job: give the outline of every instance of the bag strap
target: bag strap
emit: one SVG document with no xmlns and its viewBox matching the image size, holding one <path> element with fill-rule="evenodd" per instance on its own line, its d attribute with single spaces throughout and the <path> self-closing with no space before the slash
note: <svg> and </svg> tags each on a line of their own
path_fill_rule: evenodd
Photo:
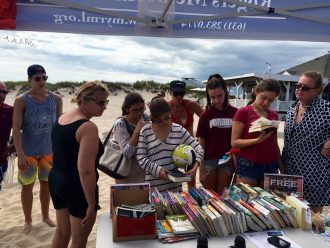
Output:
<svg viewBox="0 0 330 248">
<path fill-rule="evenodd" d="M 127 121 L 124 117 L 119 117 L 115 120 L 118 120 L 120 118 L 125 122 L 126 128 L 128 132 L 130 135 L 131 137 L 133 133 L 131 132 L 128 126 L 129 125 Z M 109 140 L 113 131 L 114 127 L 114 124 L 111 129 L 107 135 L 103 144 L 105 146 Z"/>
</svg>

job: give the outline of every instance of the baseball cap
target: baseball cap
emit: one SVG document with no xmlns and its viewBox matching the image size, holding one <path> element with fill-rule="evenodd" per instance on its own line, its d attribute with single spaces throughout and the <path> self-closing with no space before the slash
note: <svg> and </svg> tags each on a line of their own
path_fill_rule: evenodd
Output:
<svg viewBox="0 0 330 248">
<path fill-rule="evenodd" d="M 34 65 L 29 66 L 27 70 L 27 73 L 29 77 L 31 77 L 36 74 L 45 73 L 46 73 L 46 72 L 43 66 L 36 64 L 32 64 Z"/>
<path fill-rule="evenodd" d="M 172 81 L 170 83 L 170 89 L 172 92 L 175 91 L 185 91 L 186 87 L 186 83 L 182 81 L 176 80 Z"/>
</svg>

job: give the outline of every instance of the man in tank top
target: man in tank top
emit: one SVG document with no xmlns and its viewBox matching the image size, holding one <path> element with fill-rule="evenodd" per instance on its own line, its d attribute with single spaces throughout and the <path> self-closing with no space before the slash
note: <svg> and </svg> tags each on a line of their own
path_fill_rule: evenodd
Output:
<svg viewBox="0 0 330 248">
<path fill-rule="evenodd" d="M 31 88 L 16 98 L 14 103 L 13 126 L 13 134 L 14 142 L 18 158 L 18 182 L 22 185 L 21 198 L 22 205 L 25 218 L 25 223 L 21 232 L 27 234 L 31 231 L 32 225 L 32 218 L 33 188 L 37 174 L 40 184 L 40 198 L 43 221 L 50 226 L 55 226 L 55 224 L 49 217 L 49 207 L 50 197 L 48 187 L 48 174 L 52 166 L 52 158 L 51 135 L 52 128 L 55 121 L 62 113 L 62 101 L 61 97 L 51 92 L 46 89 L 46 83 L 47 77 L 45 69 L 40 65 L 35 64 L 28 67 L 28 80 L 31 85 Z"/>
</svg>

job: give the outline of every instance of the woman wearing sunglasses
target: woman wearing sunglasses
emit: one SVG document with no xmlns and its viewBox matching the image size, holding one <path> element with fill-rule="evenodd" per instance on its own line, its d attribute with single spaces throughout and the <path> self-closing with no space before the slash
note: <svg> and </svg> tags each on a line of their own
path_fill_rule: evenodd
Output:
<svg viewBox="0 0 330 248">
<path fill-rule="evenodd" d="M 171 109 L 171 122 L 176 123 L 182 126 L 194 137 L 193 127 L 194 119 L 194 115 L 200 116 L 203 111 L 200 105 L 196 102 L 184 99 L 186 92 L 186 83 L 178 80 L 170 81 L 170 93 L 171 99 L 169 102 Z M 196 186 L 196 179 L 194 176 L 188 184 L 188 188 Z"/>
<path fill-rule="evenodd" d="M 131 159 L 132 161 L 130 165 L 130 171 L 128 175 L 125 179 L 116 179 L 116 183 L 139 183 L 145 181 L 145 173 L 137 161 L 136 157 L 136 153 L 139 136 L 141 128 L 147 123 L 147 117 L 145 113 L 145 102 L 142 96 L 138 93 L 128 93 L 125 98 L 122 107 L 122 117 L 117 119 L 114 125 L 114 138 L 118 143 L 124 156 Z"/>
<path fill-rule="evenodd" d="M 283 174 L 284 168 L 281 159 L 280 152 L 277 141 L 277 131 L 275 130 L 269 132 L 265 131 L 248 133 L 252 122 L 262 117 L 264 117 L 270 120 L 278 120 L 278 114 L 274 111 L 270 109 L 272 103 L 280 93 L 280 84 L 275 80 L 271 79 L 267 79 L 256 85 L 254 90 L 255 96 L 255 100 L 249 105 L 238 110 L 235 115 L 232 127 L 231 145 L 235 148 L 240 148 L 240 151 L 237 163 L 237 182 L 241 182 L 246 183 L 252 186 L 256 186 L 263 187 L 264 173 L 278 173 L 278 168 Z"/>
<path fill-rule="evenodd" d="M 172 157 L 173 150 L 180 144 L 186 144 L 192 146 L 196 153 L 196 161 L 192 166 L 193 168 L 189 171 L 187 173 L 194 176 L 203 157 L 204 153 L 202 148 L 195 140 L 185 128 L 180 125 L 171 122 L 170 118 L 171 110 L 169 105 L 164 98 L 154 98 L 150 104 L 150 115 L 151 123 L 149 123 L 142 128 L 140 133 L 137 152 L 137 158 L 139 163 L 146 173 L 146 182 L 150 183 L 152 190 L 156 188 L 160 191 L 164 191 L 168 190 L 175 191 L 182 191 L 182 183 L 175 183 L 169 180 L 167 175 L 169 171 L 176 169 Z"/>
<path fill-rule="evenodd" d="M 95 221 L 97 210 L 100 209 L 97 183 L 99 175 L 97 171 L 98 161 L 104 150 L 103 146 L 98 136 L 98 128 L 90 119 L 94 117 L 98 117 L 102 115 L 109 101 L 107 99 L 109 92 L 105 85 L 95 82 L 84 83 L 70 102 L 76 103 L 77 107 L 61 115 L 55 124 L 52 133 L 52 143 L 54 158 L 53 166 L 49 174 L 49 188 L 54 207 L 56 211 L 57 226 L 53 238 L 52 247 L 67 247 L 71 238 L 71 247 L 86 247 L 87 240 Z"/>
<path fill-rule="evenodd" d="M 330 135 L 330 103 L 320 97 L 323 87 L 323 83 L 322 76 L 316 72 L 306 72 L 301 75 L 298 83 L 295 88 L 295 93 L 297 100 L 288 112 L 286 118 L 284 132 L 284 146 L 282 155 L 288 174 L 303 176 L 304 180 L 304 198 L 311 204 L 311 208 L 315 213 L 322 212 L 323 206 L 330 205 Z"/>
<path fill-rule="evenodd" d="M 229 96 L 226 84 L 223 78 L 219 74 L 219 77 L 211 77 L 206 85 L 206 95 L 207 101 L 206 110 L 201 114 L 198 125 L 196 136 L 198 137 L 198 141 L 204 149 L 205 152 L 204 161 L 200 167 L 200 173 L 199 177 L 200 181 L 205 188 L 211 189 L 221 195 L 225 187 L 229 186 L 233 174 L 229 162 L 222 165 L 218 165 L 219 158 L 220 158 L 231 149 L 231 139 L 232 121 L 236 113 L 237 109 L 229 104 Z"/>
</svg>

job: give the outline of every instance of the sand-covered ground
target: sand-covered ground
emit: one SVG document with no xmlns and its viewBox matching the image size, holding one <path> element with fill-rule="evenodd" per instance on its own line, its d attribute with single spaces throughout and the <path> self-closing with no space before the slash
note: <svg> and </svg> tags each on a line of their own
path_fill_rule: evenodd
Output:
<svg viewBox="0 0 330 248">
<path fill-rule="evenodd" d="M 21 188 L 17 181 L 16 175 L 14 178 L 14 182 L 5 184 L 2 191 L 0 191 L 0 248 L 7 248 L 26 247 L 33 248 L 50 247 L 53 233 L 55 229 L 50 227 L 41 221 L 41 211 L 39 199 L 39 185 L 38 180 L 35 184 L 34 189 L 34 198 L 32 215 L 33 221 L 33 225 L 32 230 L 29 235 L 25 235 L 21 234 L 21 230 L 24 220 L 20 198 L 20 192 Z M 109 130 L 117 117 L 121 116 L 121 105 L 126 94 L 122 91 L 118 91 L 116 95 L 111 95 L 109 104 L 102 117 L 92 119 L 98 126 L 100 135 Z M 109 189 L 109 185 L 114 182 L 111 178 L 100 172 L 99 189 L 100 187 L 100 204 L 102 208 L 98 213 L 109 212 L 109 201 L 110 194 Z M 70 103 L 71 96 L 65 91 L 63 91 L 64 112 L 75 106 Z M 97 224 L 95 224 L 88 242 L 88 247 L 95 247 L 96 241 L 96 230 Z M 7 95 L 6 103 L 13 104 L 15 98 L 16 92 L 12 92 Z M 283 124 L 282 122 L 279 131 L 279 143 L 282 148 L 283 145 Z M 141 92 L 147 103 L 154 95 L 154 94 L 147 92 Z M 55 221 L 55 212 L 51 204 L 50 209 L 50 215 Z M 195 120 L 195 131 L 198 121 L 198 117 Z M 15 174 L 17 170 L 15 167 Z"/>
</svg>

